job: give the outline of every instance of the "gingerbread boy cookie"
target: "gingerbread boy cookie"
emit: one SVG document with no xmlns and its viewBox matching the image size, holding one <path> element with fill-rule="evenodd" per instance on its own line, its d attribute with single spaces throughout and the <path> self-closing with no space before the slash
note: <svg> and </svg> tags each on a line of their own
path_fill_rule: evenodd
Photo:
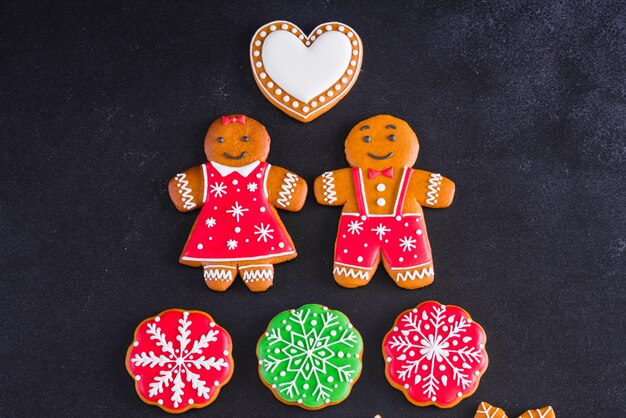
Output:
<svg viewBox="0 0 626 418">
<path fill-rule="evenodd" d="M 491 405 L 486 402 L 481 402 L 475 415 L 474 418 L 508 418 L 505 412 L 501 409 L 497 407 Z M 556 416 L 551 406 L 546 406 L 539 409 L 528 410 L 519 416 L 518 418 L 555 418 Z"/>
<path fill-rule="evenodd" d="M 347 168 L 326 172 L 315 180 L 314 188 L 316 199 L 320 204 L 335 206 L 343 205 L 336 244 L 333 273 L 336 281 L 342 286 L 351 288 L 367 285 L 382 259 L 384 267 L 398 286 L 409 289 L 419 288 L 431 284 L 434 278 L 433 263 L 422 208 L 446 208 L 452 203 L 455 187 L 453 182 L 438 174 L 412 168 L 418 155 L 419 145 L 416 134 L 405 121 L 388 115 L 379 115 L 362 121 L 351 130 L 345 142 L 346 157 L 351 168 Z"/>
<path fill-rule="evenodd" d="M 180 173 L 170 180 L 168 189 L 171 199 L 179 211 L 184 212 L 201 209 L 179 260 L 183 264 L 203 268 L 205 281 L 209 288 L 216 291 L 224 291 L 232 284 L 238 272 L 251 291 L 264 291 L 272 285 L 274 273 L 273 265 L 297 257 L 294 245 L 279 217 L 275 208 L 298 212 L 304 204 L 307 192 L 306 182 L 297 175 L 283 168 L 269 165 L 266 161 L 270 146 L 270 138 L 264 126 L 255 120 L 243 115 L 230 115 L 222 117 L 211 124 L 205 138 L 204 147 L 208 162 Z"/>
</svg>

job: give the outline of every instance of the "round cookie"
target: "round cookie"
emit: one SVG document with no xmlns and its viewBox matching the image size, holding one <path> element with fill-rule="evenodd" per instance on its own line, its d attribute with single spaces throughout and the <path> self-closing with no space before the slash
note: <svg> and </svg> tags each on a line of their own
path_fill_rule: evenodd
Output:
<svg viewBox="0 0 626 418">
<path fill-rule="evenodd" d="M 358 332 L 343 313 L 317 304 L 309 304 L 296 309 L 282 312 L 273 318 L 257 345 L 257 355 L 259 362 L 259 374 L 263 383 L 270 388 L 277 399 L 286 404 L 294 405 L 313 410 L 340 403 L 348 397 L 352 387 L 359 377 L 362 367 L 363 340 Z"/>
<path fill-rule="evenodd" d="M 213 402 L 217 397 L 221 388 L 229 381 L 234 370 L 231 338 L 227 331 L 215 323 L 209 314 L 199 311 L 189 311 L 178 309 L 169 309 L 145 320 L 136 328 L 133 341 L 127 352 L 125 364 L 128 371 L 135 381 L 135 388 L 139 396 L 145 403 L 157 406 L 169 413 L 182 413 L 191 408 L 203 408 Z"/>
<path fill-rule="evenodd" d="M 452 408 L 463 399 L 470 396 L 476 391 L 481 377 L 488 365 L 488 357 L 485 349 L 486 335 L 482 327 L 471 319 L 470 315 L 464 310 L 456 306 L 444 305 L 434 301 L 428 301 L 402 313 L 397 317 L 393 327 L 386 335 L 383 341 L 382 351 L 385 362 L 385 374 L 391 385 L 402 391 L 408 400 L 415 405 L 422 406 L 434 405 L 441 408 Z"/>
</svg>

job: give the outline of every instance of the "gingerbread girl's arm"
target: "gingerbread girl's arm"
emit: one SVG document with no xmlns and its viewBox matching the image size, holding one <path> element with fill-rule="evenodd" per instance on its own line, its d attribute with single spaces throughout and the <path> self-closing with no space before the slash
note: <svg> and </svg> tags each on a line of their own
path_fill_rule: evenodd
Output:
<svg viewBox="0 0 626 418">
<path fill-rule="evenodd" d="M 169 181 L 168 186 L 169 195 L 176 208 L 181 212 L 188 212 L 200 208 L 204 204 L 205 192 L 205 188 L 204 171 L 203 166 L 196 166 L 178 174 Z"/>
<path fill-rule="evenodd" d="M 305 202 L 308 190 L 306 182 L 299 176 L 281 167 L 275 166 L 271 166 L 267 176 L 266 184 L 269 202 L 274 206 L 278 208 L 294 212 L 301 210 Z"/>
<path fill-rule="evenodd" d="M 455 189 L 455 185 L 451 180 L 444 177 L 439 174 L 420 170 L 413 170 L 411 177 L 409 189 L 413 191 L 418 202 L 423 206 L 433 208 L 444 208 L 451 205 L 454 197 Z"/>
<path fill-rule="evenodd" d="M 314 191 L 317 202 L 323 205 L 336 206 L 344 205 L 347 201 L 349 196 L 354 196 L 354 186 L 352 174 L 352 169 L 349 168 L 339 169 L 340 170 L 329 171 L 316 178 L 314 184 Z"/>
</svg>

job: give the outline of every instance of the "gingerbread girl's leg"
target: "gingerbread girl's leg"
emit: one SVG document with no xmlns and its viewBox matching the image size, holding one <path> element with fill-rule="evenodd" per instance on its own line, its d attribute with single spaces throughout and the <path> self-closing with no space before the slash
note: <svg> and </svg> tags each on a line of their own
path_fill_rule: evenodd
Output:
<svg viewBox="0 0 626 418">
<path fill-rule="evenodd" d="M 383 256 L 383 264 L 386 271 L 398 286 L 405 289 L 414 289 L 424 287 L 431 284 L 434 279 L 434 273 L 432 260 L 426 264 L 414 268 L 404 269 L 391 268 L 386 259 Z"/>
<path fill-rule="evenodd" d="M 203 263 L 204 275 L 205 282 L 210 289 L 216 291 L 224 291 L 228 289 L 233 282 L 237 274 L 237 270 L 236 263 L 226 262 L 220 262 L 218 263 Z"/>
<path fill-rule="evenodd" d="M 260 292 L 266 290 L 273 285 L 274 269 L 273 264 L 258 262 L 251 262 L 247 263 L 239 263 L 239 272 L 246 286 L 253 292 Z"/>
</svg>

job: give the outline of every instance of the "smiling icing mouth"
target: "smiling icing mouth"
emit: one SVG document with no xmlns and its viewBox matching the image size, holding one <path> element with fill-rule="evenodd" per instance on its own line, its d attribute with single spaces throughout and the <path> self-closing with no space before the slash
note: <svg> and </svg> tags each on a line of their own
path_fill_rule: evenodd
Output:
<svg viewBox="0 0 626 418">
<path fill-rule="evenodd" d="M 239 155 L 237 156 L 233 156 L 225 152 L 225 153 L 222 154 L 227 158 L 233 160 L 239 160 L 243 158 L 247 155 L 247 154 L 246 150 Z"/>
<path fill-rule="evenodd" d="M 389 152 L 389 153 L 383 156 L 379 156 L 371 153 L 372 152 L 368 152 L 368 156 L 371 158 L 378 160 L 384 160 L 390 158 L 393 154 L 393 152 Z"/>
</svg>

